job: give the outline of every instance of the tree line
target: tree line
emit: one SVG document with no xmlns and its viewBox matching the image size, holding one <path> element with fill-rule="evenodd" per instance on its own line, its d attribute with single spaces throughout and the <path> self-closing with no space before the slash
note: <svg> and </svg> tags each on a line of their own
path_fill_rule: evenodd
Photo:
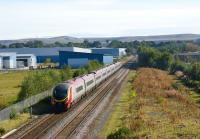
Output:
<svg viewBox="0 0 200 139">
<path fill-rule="evenodd" d="M 200 89 L 200 63 L 199 61 L 191 63 L 187 63 L 174 59 L 172 54 L 168 51 L 162 50 L 162 51 L 158 49 L 149 47 L 139 47 L 138 50 L 138 56 L 139 66 L 145 67 L 149 67 L 158 68 L 163 70 L 167 70 L 171 73 L 176 73 L 177 71 L 181 71 L 184 73 L 184 77 L 181 77 L 182 81 L 184 81 L 185 84 L 191 87 L 194 87 Z"/>
<path fill-rule="evenodd" d="M 73 47 L 92 48 L 99 48 L 103 47 L 114 48 L 126 48 L 128 54 L 132 54 L 136 53 L 137 48 L 142 47 L 148 47 L 157 48 L 162 51 L 166 51 L 173 54 L 178 53 L 187 52 L 200 51 L 200 49 L 199 44 L 200 46 L 199 40 L 193 41 L 168 41 L 164 42 L 144 41 L 136 41 L 124 42 L 116 40 L 108 41 L 110 40 L 104 41 L 106 42 L 94 41 L 92 42 L 86 39 L 81 43 L 77 43 L 73 42 L 65 43 L 57 42 L 49 44 L 46 44 L 41 41 L 36 40 L 34 41 L 29 41 L 25 43 L 15 43 L 8 45 L 10 46 L 1 45 L 0 43 L 0 48 L 44 48 L 63 47 Z"/>
</svg>

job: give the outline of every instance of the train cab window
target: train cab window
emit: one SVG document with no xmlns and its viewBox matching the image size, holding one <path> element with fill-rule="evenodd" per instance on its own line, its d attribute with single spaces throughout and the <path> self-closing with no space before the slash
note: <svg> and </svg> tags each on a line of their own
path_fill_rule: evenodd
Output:
<svg viewBox="0 0 200 139">
<path fill-rule="evenodd" d="M 95 78 L 97 79 L 95 80 L 99 80 L 101 77 L 101 76 L 99 76 Z"/>
<path fill-rule="evenodd" d="M 53 91 L 53 97 L 58 100 L 61 100 L 67 97 L 67 92 L 68 88 L 64 85 L 61 84 L 61 85 L 56 86 Z"/>
<path fill-rule="evenodd" d="M 76 88 L 76 91 L 77 93 L 81 91 L 82 89 L 83 91 L 83 86 L 80 86 Z"/>
<path fill-rule="evenodd" d="M 91 85 L 91 84 L 95 81 L 91 80 L 87 82 L 87 86 Z"/>
</svg>

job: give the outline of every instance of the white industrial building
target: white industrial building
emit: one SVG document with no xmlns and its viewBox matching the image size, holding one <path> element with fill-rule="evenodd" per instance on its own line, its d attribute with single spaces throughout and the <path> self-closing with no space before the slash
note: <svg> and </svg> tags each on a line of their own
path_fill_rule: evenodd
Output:
<svg viewBox="0 0 200 139">
<path fill-rule="evenodd" d="M 18 54 L 14 52 L 6 52 L 8 53 L 4 52 L 6 53 L 0 53 L 0 70 L 13 69 L 22 68 L 26 69 L 27 67 L 27 69 L 32 68 L 36 68 L 37 64 L 36 63 L 36 57 L 32 54 Z"/>
<path fill-rule="evenodd" d="M 33 69 L 37 67 L 36 58 L 36 56 L 32 54 L 17 54 L 16 61 L 17 59 L 17 68 L 33 68 Z"/>
<path fill-rule="evenodd" d="M 0 61 L 1 66 L 0 64 L 0 69 L 12 69 L 16 68 L 16 53 L 12 52 L 13 53 L 0 53 L 1 61 L 0 59 L 1 63 Z"/>
</svg>

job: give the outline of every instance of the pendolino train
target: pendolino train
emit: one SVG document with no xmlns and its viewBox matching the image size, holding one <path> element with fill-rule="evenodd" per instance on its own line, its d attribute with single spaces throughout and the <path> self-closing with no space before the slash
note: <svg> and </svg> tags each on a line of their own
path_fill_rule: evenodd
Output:
<svg viewBox="0 0 200 139">
<path fill-rule="evenodd" d="M 115 72 L 122 66 L 121 62 L 119 62 L 114 64 L 113 64 L 98 70 L 86 75 L 75 78 L 71 80 L 66 81 L 57 85 L 53 90 L 52 100 L 51 101 L 52 105 L 59 109 L 65 109 L 65 110 L 69 109 L 71 105 L 77 102 L 87 94 L 93 90 L 95 88 L 107 78 Z"/>
</svg>

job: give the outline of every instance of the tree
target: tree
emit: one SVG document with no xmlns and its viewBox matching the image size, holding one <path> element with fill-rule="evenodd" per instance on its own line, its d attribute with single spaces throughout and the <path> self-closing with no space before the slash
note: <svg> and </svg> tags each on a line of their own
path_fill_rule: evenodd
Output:
<svg viewBox="0 0 200 139">
<path fill-rule="evenodd" d="M 72 78 L 72 73 L 73 75 L 72 70 L 69 66 L 64 65 L 62 69 L 61 70 L 61 80 L 64 81 Z"/>
<path fill-rule="evenodd" d="M 161 52 L 154 48 L 146 47 L 140 47 L 138 48 L 139 64 L 140 66 L 151 67 L 159 68 L 165 70 L 167 70 L 170 66 L 173 60 L 173 58 L 171 54 L 167 52 Z"/>
<path fill-rule="evenodd" d="M 52 62 L 51 58 L 46 58 L 44 62 L 46 64 L 52 63 Z"/>
<path fill-rule="evenodd" d="M 100 48 L 101 47 L 101 43 L 98 41 L 94 41 L 91 46 L 96 48 Z"/>
</svg>

